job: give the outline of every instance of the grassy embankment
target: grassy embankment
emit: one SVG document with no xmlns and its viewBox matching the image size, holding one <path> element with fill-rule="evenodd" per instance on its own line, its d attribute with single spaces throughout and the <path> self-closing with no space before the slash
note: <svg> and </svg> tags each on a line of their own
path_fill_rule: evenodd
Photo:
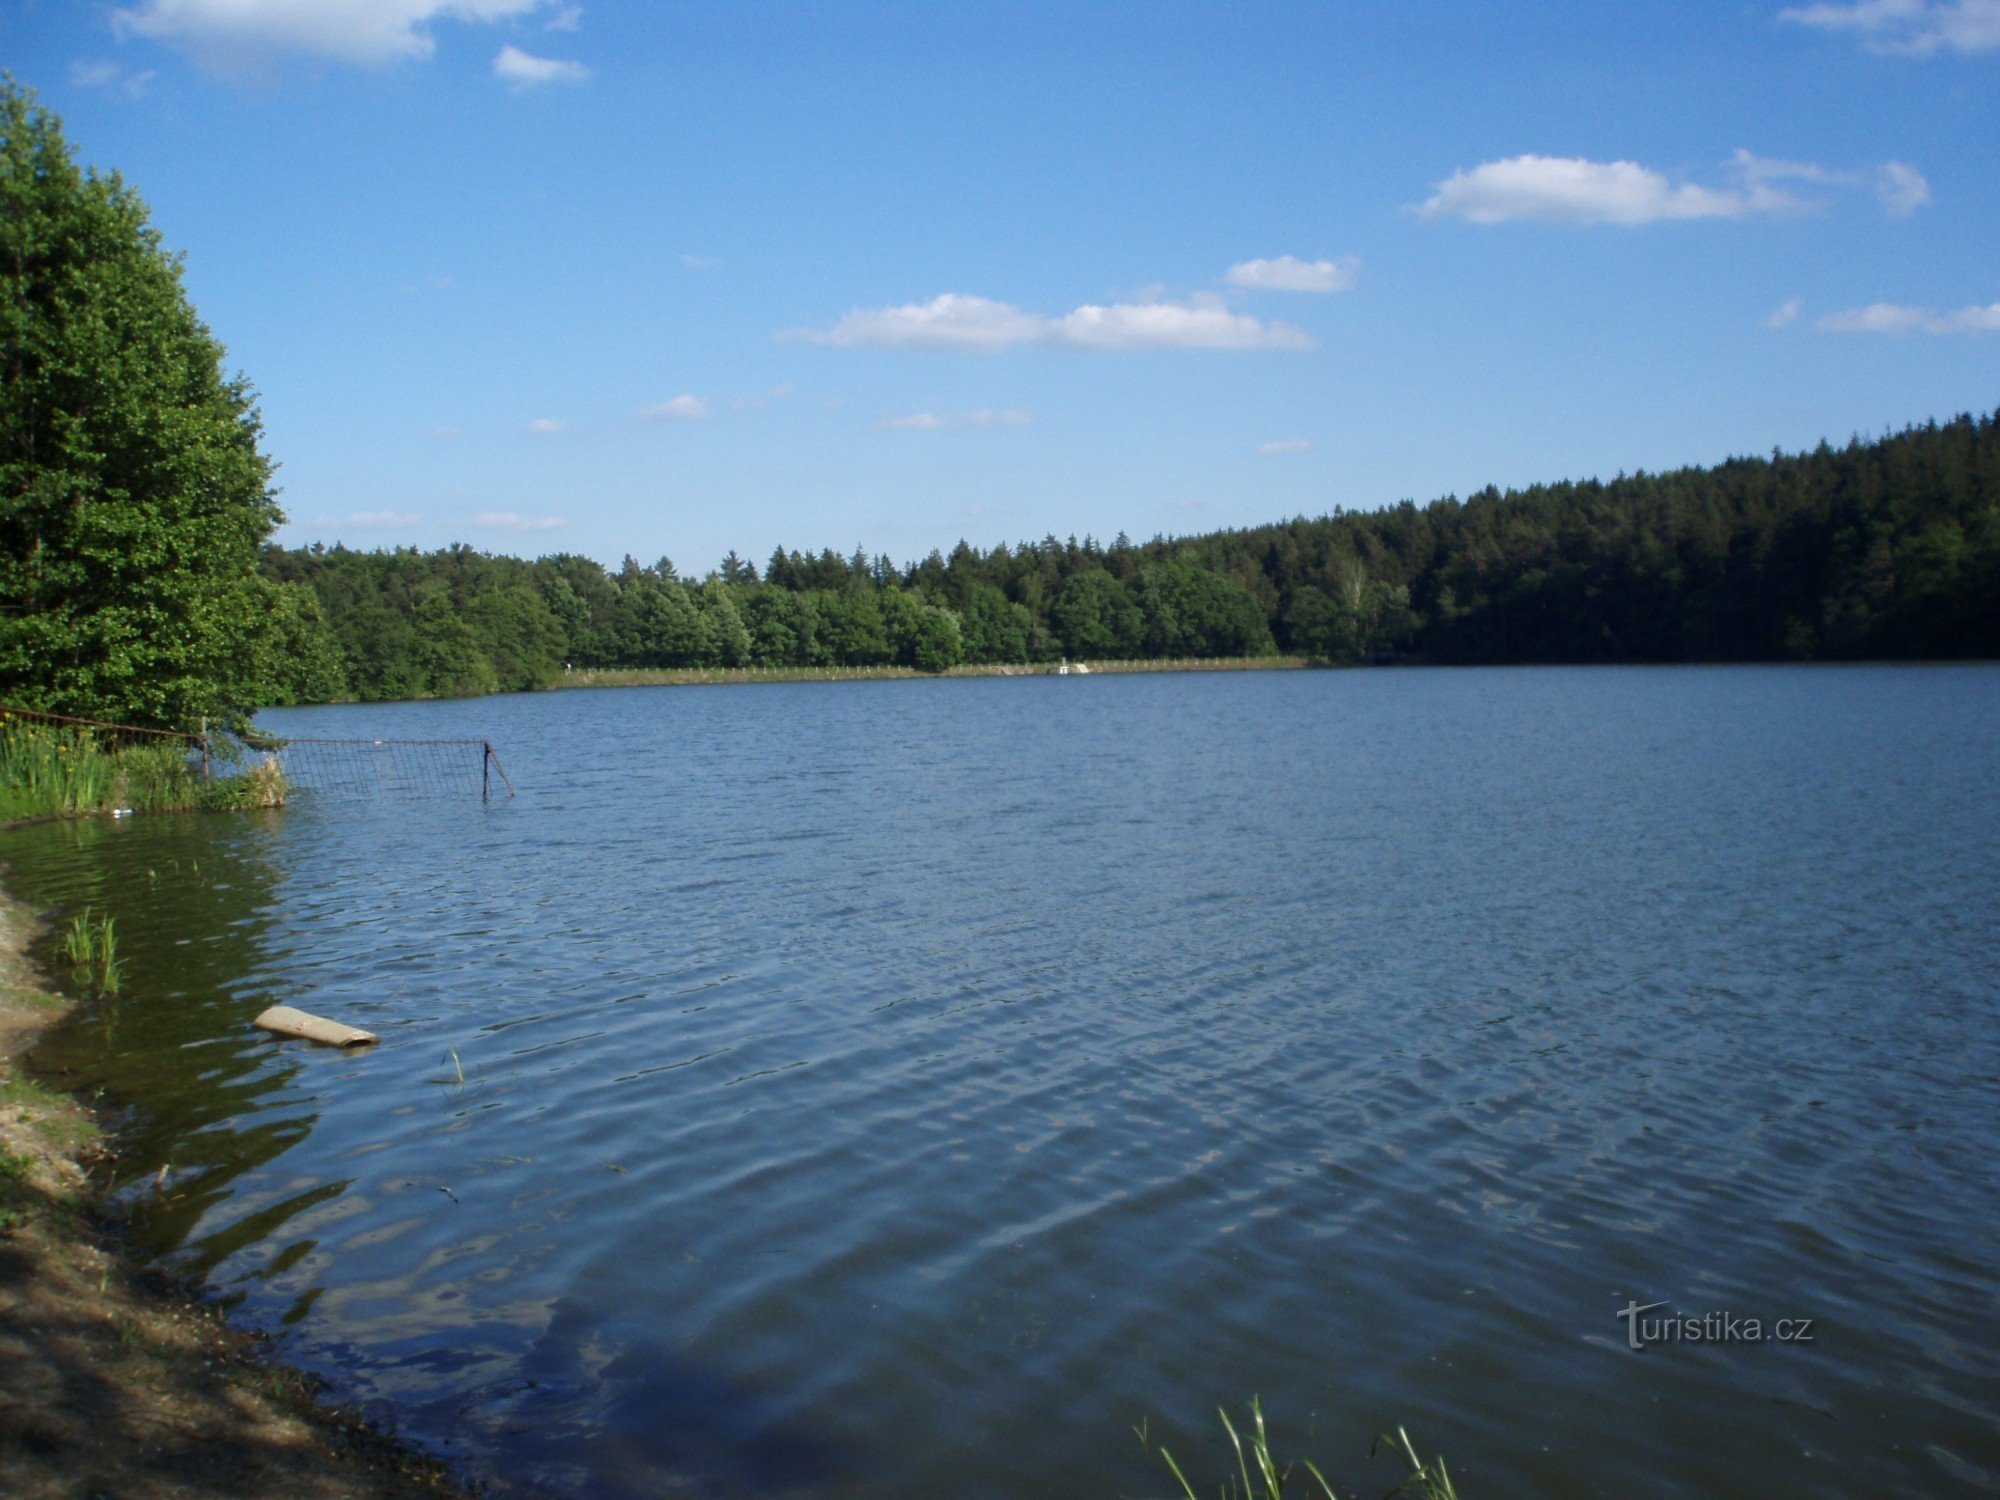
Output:
<svg viewBox="0 0 2000 1500">
<path fill-rule="evenodd" d="M 240 774 L 206 777 L 194 762 L 192 741 L 171 736 L 122 743 L 89 729 L 47 724 L 0 712 L 0 824 L 43 818 L 81 816 L 127 809 L 135 811 L 238 810 L 282 805 L 287 790 L 281 772 L 274 762 L 263 762 Z"/>
<path fill-rule="evenodd" d="M 1054 675 L 1061 664 L 1044 662 L 1028 664 L 963 664 L 936 674 L 905 666 L 585 669 L 568 672 L 549 685 L 554 688 L 650 686 L 774 682 L 920 679 L 938 677 L 1002 677 Z M 1135 673 L 1304 669 L 1316 665 L 1311 659 L 1295 656 L 1261 656 L 1257 657 L 1144 659 L 1070 663 L 1072 673 L 1083 667 L 1090 675 Z"/>
</svg>

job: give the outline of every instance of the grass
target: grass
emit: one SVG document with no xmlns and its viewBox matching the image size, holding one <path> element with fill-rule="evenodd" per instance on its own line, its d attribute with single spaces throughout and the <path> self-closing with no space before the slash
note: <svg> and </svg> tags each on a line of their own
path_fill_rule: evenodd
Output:
<svg viewBox="0 0 2000 1500">
<path fill-rule="evenodd" d="M 1339 1496 L 1320 1469 L 1308 1460 L 1281 1464 L 1274 1455 L 1258 1398 L 1249 1402 L 1249 1432 L 1241 1432 L 1226 1410 L 1217 1411 L 1231 1446 L 1235 1473 L 1225 1477 L 1218 1491 L 1222 1500 L 1285 1500 L 1286 1496 L 1339 1500 Z M 1459 1500 L 1442 1458 L 1422 1459 L 1404 1427 L 1398 1426 L 1393 1434 L 1380 1434 L 1370 1451 L 1371 1458 L 1384 1448 L 1404 1462 L 1408 1473 L 1389 1495 L 1408 1495 L 1417 1500 Z M 1164 1446 L 1154 1449 L 1143 1424 L 1136 1430 L 1143 1446 L 1155 1451 L 1179 1484 L 1184 1500 L 1201 1500 L 1198 1492 L 1181 1466 Z"/>
<path fill-rule="evenodd" d="M 118 959 L 115 923 L 110 914 L 95 916 L 91 908 L 87 907 L 72 919 L 64 934 L 61 950 L 85 989 L 99 997 L 118 995 L 122 965 Z"/>
<path fill-rule="evenodd" d="M 126 745 L 108 741 L 89 729 L 53 726 L 0 713 L 0 823 L 47 817 L 72 817 L 124 810 L 141 811 L 232 810 L 283 805 L 288 790 L 281 769 L 272 761 L 262 761 L 244 773 L 211 778 L 201 775 L 189 742 L 172 738 Z"/>
</svg>

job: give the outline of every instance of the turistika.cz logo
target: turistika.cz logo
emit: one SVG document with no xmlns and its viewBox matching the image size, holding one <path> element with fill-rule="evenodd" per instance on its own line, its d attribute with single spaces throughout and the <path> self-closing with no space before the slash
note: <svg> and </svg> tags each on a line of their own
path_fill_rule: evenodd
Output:
<svg viewBox="0 0 2000 1500">
<path fill-rule="evenodd" d="M 1628 1345 L 1634 1352 L 1658 1343 L 1813 1343 L 1816 1319 L 1791 1317 L 1772 1320 L 1715 1310 L 1698 1317 L 1656 1310 L 1669 1307 L 1666 1301 L 1645 1304 L 1629 1303 L 1615 1315 L 1625 1322 Z"/>
</svg>

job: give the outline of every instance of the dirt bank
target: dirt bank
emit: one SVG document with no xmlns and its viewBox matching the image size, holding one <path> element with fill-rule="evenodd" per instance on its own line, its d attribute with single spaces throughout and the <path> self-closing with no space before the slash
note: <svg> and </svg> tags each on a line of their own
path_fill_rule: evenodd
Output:
<svg viewBox="0 0 2000 1500">
<path fill-rule="evenodd" d="M 442 1465 L 402 1446 L 348 1412 L 319 1404 L 312 1380 L 269 1359 L 256 1339 L 230 1328 L 186 1289 L 129 1265 L 91 1190 L 88 1169 L 111 1150 L 81 1105 L 28 1079 L 18 1061 L 36 1034 L 59 1017 L 65 1003 L 50 991 L 23 955 L 31 930 L 26 912 L 0 893 L 0 1493 L 12 1497 L 362 1497 L 463 1495 Z"/>
</svg>

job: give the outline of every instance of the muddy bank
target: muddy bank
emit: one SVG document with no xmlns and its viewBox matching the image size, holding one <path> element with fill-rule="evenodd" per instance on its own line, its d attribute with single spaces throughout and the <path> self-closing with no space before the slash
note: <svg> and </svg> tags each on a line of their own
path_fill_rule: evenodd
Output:
<svg viewBox="0 0 2000 1500">
<path fill-rule="evenodd" d="M 30 916 L 0 893 L 0 1492 L 13 1497 L 289 1496 L 320 1498 L 465 1495 L 443 1465 L 392 1440 L 350 1412 L 320 1404 L 313 1380 L 270 1359 L 260 1341 L 228 1326 L 187 1287 L 134 1267 L 120 1253 L 116 1231 L 92 1193 L 89 1168 L 114 1149 L 81 1104 L 28 1078 L 19 1061 L 37 1034 L 60 1017 L 65 1005 L 27 962 Z"/>
</svg>

